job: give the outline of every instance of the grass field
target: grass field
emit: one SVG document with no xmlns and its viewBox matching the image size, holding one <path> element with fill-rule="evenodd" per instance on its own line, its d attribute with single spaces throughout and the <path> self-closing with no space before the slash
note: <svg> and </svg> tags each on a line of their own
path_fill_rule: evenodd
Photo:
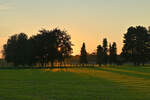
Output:
<svg viewBox="0 0 150 100">
<path fill-rule="evenodd" d="M 150 68 L 146 67 L 105 67 L 101 68 L 74 68 L 58 69 L 54 69 L 32 70 L 30 69 L 26 70 L 0 70 L 0 100 L 150 100 Z"/>
</svg>

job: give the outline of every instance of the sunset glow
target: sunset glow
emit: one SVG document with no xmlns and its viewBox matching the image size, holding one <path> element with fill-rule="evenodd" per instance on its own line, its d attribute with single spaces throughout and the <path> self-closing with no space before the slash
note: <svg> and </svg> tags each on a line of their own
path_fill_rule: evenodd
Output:
<svg viewBox="0 0 150 100">
<path fill-rule="evenodd" d="M 80 54 L 80 49 L 84 41 L 86 44 L 87 51 L 90 53 L 96 50 L 97 45 L 102 43 L 102 38 L 107 38 L 109 42 L 117 42 L 118 53 L 120 53 L 122 48 L 123 40 L 123 34 L 126 33 L 127 28 L 131 26 L 144 25 L 142 26 L 148 27 L 150 22 L 149 17 L 150 19 L 150 13 L 148 13 L 150 8 L 149 3 L 150 5 L 150 0 L 108 0 L 110 1 L 102 0 L 1 0 L 0 3 L 0 50 L 2 50 L 2 46 L 6 43 L 6 41 L 11 35 L 16 34 L 23 32 L 31 36 L 38 33 L 38 30 L 44 28 L 48 29 L 52 29 L 56 27 L 66 30 L 70 34 L 72 38 L 72 43 L 74 44 L 73 51 L 73 55 Z"/>
</svg>

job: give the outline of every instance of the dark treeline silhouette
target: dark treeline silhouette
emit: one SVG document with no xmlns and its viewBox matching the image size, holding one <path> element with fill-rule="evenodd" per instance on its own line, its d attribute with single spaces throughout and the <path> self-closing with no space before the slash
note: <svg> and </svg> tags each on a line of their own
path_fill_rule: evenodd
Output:
<svg viewBox="0 0 150 100">
<path fill-rule="evenodd" d="M 118 64 L 117 57 L 117 45 L 114 41 L 112 45 L 110 43 L 109 48 L 109 64 Z"/>
<path fill-rule="evenodd" d="M 125 58 L 126 62 L 133 62 L 136 66 L 141 64 L 143 65 L 150 60 L 150 30 L 147 30 L 145 27 L 141 26 L 137 26 L 135 27 L 129 27 L 126 34 L 124 34 L 124 46 L 122 50 L 122 54 L 121 55 Z"/>
<path fill-rule="evenodd" d="M 101 45 L 98 45 L 97 50 L 97 64 L 99 64 L 101 66 L 103 63 L 103 49 Z"/>
<path fill-rule="evenodd" d="M 84 42 L 81 48 L 81 49 L 80 53 L 81 51 L 80 57 L 80 63 L 83 64 L 87 64 L 88 63 L 87 58 L 87 53 L 85 44 Z"/>
<path fill-rule="evenodd" d="M 82 55 L 87 54 L 85 48 L 85 43 L 84 43 L 82 48 L 81 49 L 80 62 L 82 57 L 86 62 L 82 62 L 84 63 L 88 63 L 87 62 L 86 60 L 88 56 L 95 56 L 96 58 L 96 63 L 100 65 L 100 66 L 103 65 L 111 64 L 109 65 L 115 64 L 120 65 L 124 63 L 128 63 L 132 62 L 135 66 L 142 64 L 143 65 L 150 60 L 150 26 L 149 29 L 144 28 L 146 27 L 141 26 L 138 26 L 134 27 L 129 27 L 126 34 L 124 34 L 124 42 L 123 40 L 124 45 L 122 49 L 122 51 L 118 56 L 117 53 L 117 45 L 114 41 L 111 45 L 111 42 L 108 47 L 108 42 L 106 38 L 103 39 L 102 45 L 98 45 L 97 48 L 96 53 L 92 54 L 89 54 L 85 56 Z"/>
<path fill-rule="evenodd" d="M 108 45 L 108 42 L 106 38 L 103 39 L 102 45 L 98 45 L 96 51 L 91 54 L 88 54 L 86 50 L 86 46 L 84 42 L 81 48 L 80 55 L 81 56 L 72 56 L 72 59 L 68 57 L 70 57 L 72 53 L 72 46 L 70 34 L 69 36 L 66 31 L 63 31 L 57 28 L 56 28 L 52 30 L 40 30 L 38 34 L 31 37 L 29 37 L 24 33 L 16 34 L 10 37 L 7 42 L 4 46 L 3 53 L 4 56 L 6 61 L 12 63 L 16 66 L 21 65 L 29 65 L 40 64 L 41 66 L 45 66 L 50 64 L 51 62 L 51 66 L 54 67 L 54 62 L 56 61 L 62 64 L 65 60 L 67 58 L 71 60 L 77 62 L 74 60 L 79 60 L 80 64 L 85 64 L 89 63 L 90 64 L 94 64 L 96 63 L 101 66 L 101 65 L 105 65 L 109 64 L 110 65 L 115 64 L 120 65 L 124 63 L 132 62 L 136 66 L 141 64 L 143 65 L 150 60 L 150 28 L 148 29 L 142 26 L 138 26 L 134 27 L 129 27 L 127 31 L 128 32 L 124 34 L 124 38 L 122 51 L 118 56 L 117 53 L 117 46 L 116 42 L 110 43 Z"/>
<path fill-rule="evenodd" d="M 21 32 L 18 36 L 17 34 L 12 36 L 8 39 L 7 44 L 4 45 L 4 53 L 3 51 L 5 58 L 5 60 L 8 62 L 13 62 L 15 66 L 16 65 L 23 65 L 28 63 L 28 53 L 29 49 L 27 45 L 28 45 L 28 38 L 26 34 L 22 33 Z"/>
<path fill-rule="evenodd" d="M 124 42 L 123 40 L 124 45 L 122 49 L 122 51 L 120 55 L 117 55 L 117 46 L 115 42 L 113 42 L 112 46 L 110 43 L 108 48 L 107 40 L 108 39 L 104 38 L 103 43 L 103 45 L 98 45 L 97 50 L 97 64 L 101 65 L 101 64 L 105 65 L 109 63 L 110 65 L 113 64 L 119 64 L 131 62 L 136 66 L 140 65 L 141 64 L 143 65 L 150 60 L 150 26 L 149 29 L 144 28 L 146 27 L 141 26 L 138 26 L 134 27 L 129 27 L 127 31 L 128 32 L 124 34 Z"/>
<path fill-rule="evenodd" d="M 103 65 L 112 64 L 117 64 L 117 47 L 115 42 L 113 42 L 112 46 L 110 42 L 109 49 L 108 47 L 108 43 L 106 38 L 104 38 L 103 41 L 103 46 L 99 45 L 97 47 L 97 65 L 98 63 L 101 67 L 102 63 Z"/>
<path fill-rule="evenodd" d="M 11 62 L 14 63 L 15 66 L 20 65 L 32 65 L 38 63 L 42 65 L 40 66 L 45 66 L 50 62 L 51 62 L 51 66 L 53 67 L 56 60 L 60 62 L 63 62 L 65 58 L 70 56 L 72 52 L 72 46 L 70 34 L 69 36 L 66 31 L 61 31 L 60 29 L 56 28 L 52 30 L 44 30 L 46 29 L 40 30 L 38 34 L 33 36 L 29 38 L 28 37 L 26 34 L 22 33 L 14 35 L 9 38 L 7 42 L 4 46 L 3 54 L 7 62 Z"/>
</svg>

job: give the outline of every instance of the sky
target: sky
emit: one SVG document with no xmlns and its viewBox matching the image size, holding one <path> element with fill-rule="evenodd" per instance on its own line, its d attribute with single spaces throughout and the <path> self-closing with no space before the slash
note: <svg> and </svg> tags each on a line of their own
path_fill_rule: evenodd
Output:
<svg viewBox="0 0 150 100">
<path fill-rule="evenodd" d="M 63 30 L 65 30 L 71 35 L 72 39 L 72 43 L 74 44 L 73 49 L 73 55 L 80 54 L 80 49 L 83 42 L 85 42 L 87 51 L 90 53 L 96 50 L 98 44 L 102 44 L 103 37 L 108 39 L 108 43 L 113 42 L 117 42 L 118 53 L 120 53 L 123 45 L 123 34 L 127 32 L 128 27 L 141 25 L 147 27 L 150 25 L 150 11 L 149 13 L 150 8 L 149 3 L 150 5 L 150 0 L 0 0 L 0 50 L 2 50 L 2 46 L 6 43 L 7 40 L 11 35 L 16 34 L 23 32 L 30 36 L 37 34 L 39 30 L 44 28 L 49 30 L 57 27 Z"/>
</svg>

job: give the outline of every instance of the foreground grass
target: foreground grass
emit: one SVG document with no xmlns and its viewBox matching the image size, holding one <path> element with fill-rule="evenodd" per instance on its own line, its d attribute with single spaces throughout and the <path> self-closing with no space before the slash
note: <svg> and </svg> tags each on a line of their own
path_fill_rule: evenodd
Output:
<svg viewBox="0 0 150 100">
<path fill-rule="evenodd" d="M 150 98 L 150 77 L 148 72 L 143 72 L 145 71 L 140 72 L 135 67 L 135 70 L 132 70 L 132 68 L 116 68 L 110 67 L 108 68 L 93 68 L 95 69 L 87 68 L 80 68 L 64 69 L 42 70 L 0 70 L 0 100 L 149 100 Z"/>
</svg>

